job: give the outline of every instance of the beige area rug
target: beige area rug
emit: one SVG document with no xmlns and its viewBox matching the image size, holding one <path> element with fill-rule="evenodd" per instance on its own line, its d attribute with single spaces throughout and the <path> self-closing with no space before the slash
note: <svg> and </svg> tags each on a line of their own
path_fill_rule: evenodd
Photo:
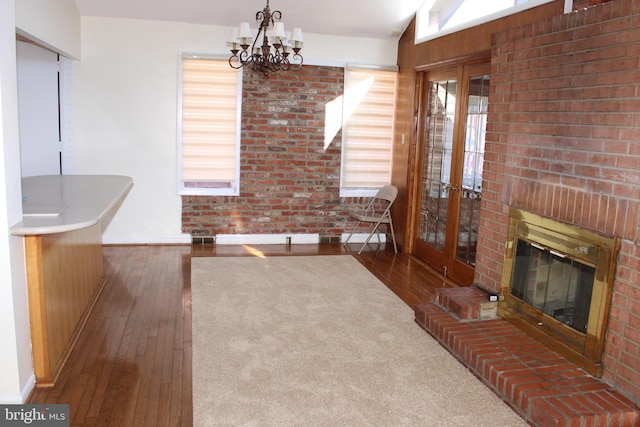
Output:
<svg viewBox="0 0 640 427">
<path fill-rule="evenodd" d="M 525 422 L 421 329 L 414 323 L 412 310 L 351 256 L 289 256 L 268 258 L 228 257 L 192 259 L 194 426 L 207 426 L 526 426 Z"/>
</svg>

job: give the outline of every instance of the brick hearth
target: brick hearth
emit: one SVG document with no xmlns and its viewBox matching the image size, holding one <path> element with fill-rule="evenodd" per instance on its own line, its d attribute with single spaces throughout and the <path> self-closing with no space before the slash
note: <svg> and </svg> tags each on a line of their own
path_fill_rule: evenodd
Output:
<svg viewBox="0 0 640 427">
<path fill-rule="evenodd" d="M 416 305 L 415 310 L 415 321 L 432 336 L 496 394 L 500 397 L 528 422 L 535 426 L 640 426 L 640 408 L 607 383 L 591 376 L 575 365 L 518 329 L 506 320 L 491 317 L 486 294 L 475 287 L 441 289 L 437 291 L 435 302 Z"/>
</svg>

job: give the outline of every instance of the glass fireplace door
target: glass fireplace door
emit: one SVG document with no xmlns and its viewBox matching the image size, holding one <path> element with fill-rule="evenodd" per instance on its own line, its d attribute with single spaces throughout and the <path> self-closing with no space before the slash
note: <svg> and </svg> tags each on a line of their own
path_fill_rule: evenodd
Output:
<svg viewBox="0 0 640 427">
<path fill-rule="evenodd" d="M 620 239 L 568 224 L 515 208 L 509 208 L 509 230 L 506 245 L 501 287 L 501 296 L 498 305 L 498 315 L 510 321 L 595 376 L 602 376 L 602 358 L 614 277 L 616 258 L 620 245 Z"/>
<path fill-rule="evenodd" d="M 524 240 L 518 239 L 511 283 L 511 294 L 564 324 L 582 333 L 586 333 L 589 316 L 595 272 L 594 267 L 568 258 L 564 255 L 544 248 Z"/>
</svg>

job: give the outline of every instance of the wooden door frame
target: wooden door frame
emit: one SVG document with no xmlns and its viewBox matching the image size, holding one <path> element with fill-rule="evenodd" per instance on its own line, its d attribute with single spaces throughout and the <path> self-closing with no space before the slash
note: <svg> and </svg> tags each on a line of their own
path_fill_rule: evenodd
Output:
<svg viewBox="0 0 640 427">
<path fill-rule="evenodd" d="M 424 153 L 425 143 L 425 131 L 424 120 L 420 120 L 425 114 L 428 107 L 425 102 L 427 97 L 425 91 L 429 90 L 428 85 L 429 81 L 455 80 L 459 88 L 460 79 L 461 75 L 459 65 L 452 65 L 445 67 L 440 67 L 436 69 L 421 72 L 418 77 L 421 82 L 421 91 L 415 95 L 420 99 L 419 103 L 421 107 L 417 117 L 416 151 L 415 155 L 416 167 L 414 178 L 415 193 L 416 197 L 413 201 L 412 221 L 415 226 L 413 233 L 409 235 L 414 253 L 422 258 L 428 258 L 435 261 L 430 265 L 440 273 L 444 273 L 444 269 L 447 256 L 446 251 L 441 251 L 435 248 L 426 248 L 426 253 L 421 250 L 416 243 L 416 236 L 419 230 L 419 221 L 422 196 L 422 175 L 424 168 L 425 157 Z M 454 124 L 452 139 L 453 139 L 454 148 L 459 137 L 458 124 Z M 452 199 L 447 197 L 447 217 L 449 218 L 449 210 L 452 206 Z M 459 118 L 459 101 L 457 98 L 455 102 L 456 114 L 455 118 Z M 450 240 L 449 233 L 446 233 L 445 248 L 447 247 L 447 242 Z M 452 183 L 455 176 L 450 177 Z M 452 162 L 457 161 L 452 157 Z M 455 90 L 459 93 L 459 89 Z"/>
<path fill-rule="evenodd" d="M 459 143 L 457 162 L 463 163 L 464 161 L 466 138 L 468 107 L 471 77 L 481 75 L 490 74 L 490 62 L 477 62 L 469 64 L 461 64 L 461 78 L 459 94 L 464 92 L 465 96 L 459 100 L 457 114 L 459 113 L 461 118 L 464 118 L 464 125 L 460 125 L 457 130 L 461 133 L 456 135 L 459 139 L 453 143 Z M 452 274 L 448 276 L 455 282 L 463 284 L 472 284 L 474 277 L 475 267 L 459 261 L 456 257 L 457 246 L 454 248 L 451 241 L 447 241 L 453 253 L 449 261 L 449 269 Z M 453 203 L 452 215 L 459 220 L 462 200 L 460 193 Z M 446 239 L 455 239 L 457 244 L 458 233 L 450 233 Z M 455 182 L 460 184 L 462 190 L 462 176 L 456 175 Z M 457 168 L 454 174 L 463 174 L 463 168 Z M 459 228 L 455 230 L 459 233 Z"/>
<path fill-rule="evenodd" d="M 418 215 L 420 210 L 422 169 L 424 165 L 424 121 L 420 119 L 424 114 L 426 107 L 424 100 L 424 90 L 430 76 L 446 73 L 450 76 L 455 75 L 458 83 L 468 90 L 468 80 L 478 67 L 489 67 L 490 63 L 490 53 L 484 52 L 480 54 L 430 66 L 416 67 L 415 72 L 414 104 L 413 111 L 414 117 L 412 131 L 412 142 L 409 155 L 408 200 L 406 237 L 404 251 L 410 254 L 416 254 L 415 237 L 419 230 Z M 456 125 L 454 129 L 454 144 L 462 144 L 464 149 L 464 138 L 465 127 Z M 462 117 L 459 112 L 466 112 L 462 108 L 468 104 L 466 97 L 462 102 L 456 100 L 456 117 Z M 459 197 L 456 203 L 449 202 L 451 208 L 455 209 L 455 218 L 459 217 L 460 211 Z M 451 234 L 446 236 L 445 245 L 457 237 Z M 463 264 L 456 260 L 455 253 L 450 262 Z M 458 156 L 464 156 L 464 150 L 458 150 Z M 460 178 L 452 175 L 451 179 L 453 183 L 455 178 Z M 461 171 L 453 171 L 453 174 L 459 174 Z M 471 280 L 465 280 L 469 285 Z M 490 74 L 490 68 L 486 70 Z"/>
</svg>

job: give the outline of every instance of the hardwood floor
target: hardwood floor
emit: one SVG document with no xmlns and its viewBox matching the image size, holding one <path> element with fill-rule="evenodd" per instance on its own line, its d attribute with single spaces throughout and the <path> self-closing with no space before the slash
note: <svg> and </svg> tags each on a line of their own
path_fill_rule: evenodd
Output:
<svg viewBox="0 0 640 427">
<path fill-rule="evenodd" d="M 411 307 L 417 303 L 429 301 L 436 287 L 450 286 L 422 263 L 411 257 L 380 245 L 371 245 L 358 256 L 356 244 L 348 250 L 338 244 L 317 245 L 209 246 L 112 246 L 104 247 L 105 265 L 105 284 L 90 316 L 54 387 L 35 389 L 28 403 L 65 403 L 70 405 L 71 426 L 192 426 L 191 313 L 190 264 L 192 256 L 262 256 L 352 254 Z"/>
</svg>

